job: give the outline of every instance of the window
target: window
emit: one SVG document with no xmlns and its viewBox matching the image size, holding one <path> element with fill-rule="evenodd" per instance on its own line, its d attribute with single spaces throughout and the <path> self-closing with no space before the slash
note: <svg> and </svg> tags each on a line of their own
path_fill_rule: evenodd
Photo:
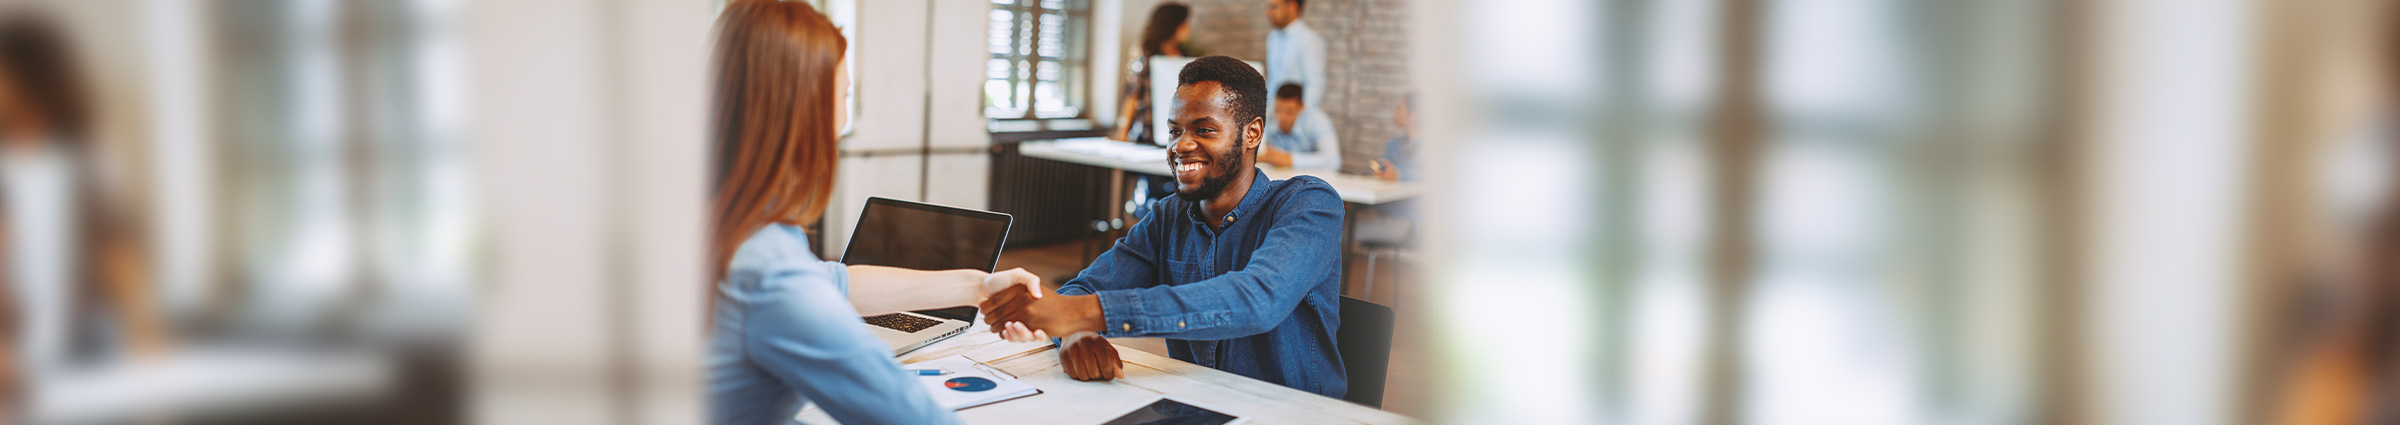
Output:
<svg viewBox="0 0 2400 425">
<path fill-rule="evenodd" d="M 993 0 L 988 20 L 986 80 L 984 87 L 985 115 L 993 119 L 1042 119 L 1079 117 L 1088 91 L 1086 87 L 1088 0 Z"/>
</svg>

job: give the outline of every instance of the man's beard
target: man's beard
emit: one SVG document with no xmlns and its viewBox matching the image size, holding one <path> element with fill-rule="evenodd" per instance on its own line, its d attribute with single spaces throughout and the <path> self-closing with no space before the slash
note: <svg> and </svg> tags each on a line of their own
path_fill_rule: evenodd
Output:
<svg viewBox="0 0 2400 425">
<path fill-rule="evenodd" d="M 1195 189 L 1188 191 L 1177 191 L 1176 196 L 1186 201 L 1199 202 L 1217 197 L 1227 188 L 1237 175 L 1239 165 L 1243 162 L 1241 157 L 1247 151 L 1237 145 L 1234 150 L 1234 159 L 1228 162 L 1212 151 L 1210 160 L 1215 173 L 1203 178 L 1202 182 Z M 1234 140 L 1241 141 L 1245 135 L 1240 133 L 1247 129 L 1239 129 Z"/>
</svg>

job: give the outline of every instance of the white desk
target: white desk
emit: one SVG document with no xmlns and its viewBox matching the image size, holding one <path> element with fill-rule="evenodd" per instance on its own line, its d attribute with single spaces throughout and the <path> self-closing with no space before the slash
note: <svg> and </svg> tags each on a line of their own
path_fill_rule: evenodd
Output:
<svg viewBox="0 0 2400 425">
<path fill-rule="evenodd" d="M 1051 141 L 1026 142 L 1019 144 L 1019 153 L 1025 156 L 1161 176 L 1171 175 L 1163 148 L 1113 141 L 1102 138 L 1076 138 Z M 1344 202 L 1370 206 L 1413 198 L 1421 192 L 1415 184 L 1383 181 L 1374 177 L 1335 172 L 1307 172 L 1326 181 L 1339 193 Z M 1258 168 L 1272 179 L 1283 180 L 1301 174 L 1289 169 L 1262 165 Z M 1137 160 L 1140 153 L 1155 152 L 1146 160 Z"/>
<path fill-rule="evenodd" d="M 967 333 L 910 353 L 899 360 L 904 364 L 957 355 L 980 361 L 1005 371 L 1043 390 L 1041 394 L 958 411 L 965 424 L 1058 424 L 1087 425 L 1100 423 L 1141 405 L 1162 394 L 1186 400 L 1249 419 L 1251 424 L 1417 424 L 1416 420 L 1342 400 L 1325 397 L 1117 345 L 1126 378 L 1107 382 L 1079 382 L 1067 377 L 1060 367 L 1057 352 L 1047 342 L 1011 343 L 1000 339 L 979 323 Z M 837 424 L 817 406 L 811 405 L 795 418 L 803 424 Z"/>
</svg>

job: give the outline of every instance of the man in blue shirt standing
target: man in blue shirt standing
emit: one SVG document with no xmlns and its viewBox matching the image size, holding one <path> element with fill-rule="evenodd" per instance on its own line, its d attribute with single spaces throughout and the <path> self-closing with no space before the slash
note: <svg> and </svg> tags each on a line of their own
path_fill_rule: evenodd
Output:
<svg viewBox="0 0 2400 425">
<path fill-rule="evenodd" d="M 1328 53 L 1328 43 L 1303 20 L 1306 0 L 1269 0 L 1267 14 L 1272 28 L 1266 39 L 1266 87 L 1274 88 L 1289 84 L 1297 84 L 1303 87 L 1302 102 L 1314 108 L 1325 107 L 1322 97 L 1329 86 L 1326 61 Z M 1280 106 L 1270 103 L 1266 107 L 1270 118 Z"/>
<path fill-rule="evenodd" d="M 1138 222 L 1114 246 L 1053 296 L 1037 297 L 1023 293 L 998 295 L 982 304 L 987 322 L 1015 339 L 1041 335 L 1065 335 L 1060 353 L 1062 368 L 1078 381 L 1121 378 L 1120 359 L 1105 337 L 1165 337 L 1172 358 L 1331 397 L 1343 397 L 1348 386 L 1334 336 L 1339 324 L 1339 247 L 1343 206 L 1338 194 L 1325 181 L 1308 175 L 1273 182 L 1255 168 L 1256 155 L 1263 142 L 1265 91 L 1264 79 L 1251 67 L 1230 57 L 1212 56 L 1193 61 L 1180 72 L 1168 132 L 1174 142 L 1168 151 L 1178 195 L 1153 202 L 1151 215 Z"/>
</svg>

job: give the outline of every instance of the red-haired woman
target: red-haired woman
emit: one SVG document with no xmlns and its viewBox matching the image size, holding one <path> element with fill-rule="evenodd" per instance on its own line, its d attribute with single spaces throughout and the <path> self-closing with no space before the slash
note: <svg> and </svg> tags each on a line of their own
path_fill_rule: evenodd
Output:
<svg viewBox="0 0 2400 425">
<path fill-rule="evenodd" d="M 811 250 L 799 225 L 817 220 L 829 202 L 838 156 L 835 134 L 846 120 L 844 39 L 826 17 L 802 2 L 747 0 L 728 5 L 717 23 L 711 134 L 716 164 L 711 210 L 712 321 L 707 369 L 712 424 L 786 424 L 801 407 L 813 402 L 845 424 L 957 424 L 956 415 L 938 406 L 892 358 L 890 349 L 862 327 L 859 317 L 906 311 L 979 304 L 989 293 L 1021 286 L 1038 295 L 1038 278 L 1020 269 L 988 274 L 977 270 L 920 271 L 870 266 L 848 266 L 821 260 Z"/>
</svg>

